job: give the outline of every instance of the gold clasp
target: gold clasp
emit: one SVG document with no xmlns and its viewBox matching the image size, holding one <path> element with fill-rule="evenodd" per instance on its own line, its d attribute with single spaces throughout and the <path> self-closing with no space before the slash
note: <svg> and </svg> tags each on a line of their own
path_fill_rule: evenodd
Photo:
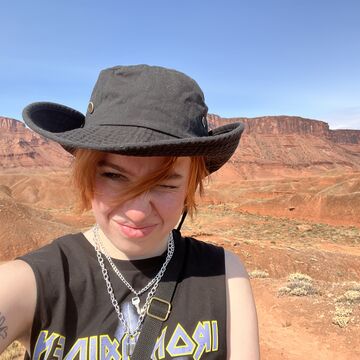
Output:
<svg viewBox="0 0 360 360">
<path fill-rule="evenodd" d="M 150 301 L 149 305 L 147 308 L 146 314 L 151 317 L 161 321 L 165 321 L 168 319 L 171 309 L 171 303 L 165 300 L 161 299 L 157 297 L 152 297 Z M 150 313 L 149 310 L 154 300 L 156 300 L 162 303 L 167 305 L 168 307 L 166 315 L 163 317 L 158 316 Z"/>
</svg>

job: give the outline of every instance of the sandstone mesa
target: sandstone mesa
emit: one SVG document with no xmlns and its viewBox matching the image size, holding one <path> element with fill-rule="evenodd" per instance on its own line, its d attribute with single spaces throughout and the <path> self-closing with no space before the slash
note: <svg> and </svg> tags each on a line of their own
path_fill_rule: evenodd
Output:
<svg viewBox="0 0 360 360">
<path fill-rule="evenodd" d="M 245 131 L 242 137 L 240 146 L 231 160 L 230 165 L 237 177 L 243 179 L 276 178 L 293 176 L 295 177 L 322 174 L 326 172 L 347 172 L 360 171 L 360 130 L 330 130 L 326 122 L 291 116 L 269 116 L 253 118 L 223 118 L 209 113 L 208 117 L 209 127 L 213 128 L 228 123 L 238 121 L 245 124 Z M 40 167 L 68 168 L 72 157 L 59 145 L 35 133 L 18 120 L 0 117 L 0 168 L 5 169 Z"/>
</svg>

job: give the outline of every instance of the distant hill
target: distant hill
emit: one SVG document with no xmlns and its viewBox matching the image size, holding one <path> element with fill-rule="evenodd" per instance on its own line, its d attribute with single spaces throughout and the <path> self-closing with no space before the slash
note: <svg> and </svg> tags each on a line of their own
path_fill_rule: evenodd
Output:
<svg viewBox="0 0 360 360">
<path fill-rule="evenodd" d="M 226 169 L 243 179 L 249 179 L 273 177 L 319 175 L 325 172 L 347 172 L 360 171 L 360 130 L 331 130 L 326 122 L 291 116 L 269 116 L 254 118 L 223 118 L 213 114 L 208 114 L 209 127 L 212 128 L 236 121 L 244 123 L 246 128 L 239 147 Z M 67 168 L 71 161 L 71 156 L 59 145 L 35 133 L 18 120 L 0 117 L 0 168 L 9 168 L 50 167 Z"/>
<path fill-rule="evenodd" d="M 23 123 L 17 120 L 3 117 L 0 117 L 0 168 L 6 169 L 22 167 L 20 168 L 46 167 L 65 168 L 69 166 L 72 157 L 58 144 L 42 137 L 26 127 Z"/>
<path fill-rule="evenodd" d="M 49 242 L 50 239 L 74 231 L 72 227 L 55 221 L 49 211 L 35 209 L 29 205 L 23 204 L 13 198 L 11 188 L 5 185 L 0 185 L 0 222 L 2 230 L 0 237 L 0 262 L 13 258 L 36 248 Z"/>
<path fill-rule="evenodd" d="M 246 128 L 241 140 L 240 145 L 231 162 L 233 169 L 240 177 L 249 179 L 275 177 L 317 175 L 327 172 L 351 172 L 360 170 L 360 130 L 331 130 L 326 122 L 291 116 L 269 116 L 253 118 L 222 118 L 216 115 L 208 114 L 209 127 L 212 128 L 233 122 L 243 122 Z"/>
</svg>

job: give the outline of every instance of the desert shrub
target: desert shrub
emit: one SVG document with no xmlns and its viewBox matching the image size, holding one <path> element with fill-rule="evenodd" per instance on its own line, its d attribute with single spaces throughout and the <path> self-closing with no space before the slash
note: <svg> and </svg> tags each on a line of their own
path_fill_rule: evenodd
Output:
<svg viewBox="0 0 360 360">
<path fill-rule="evenodd" d="M 269 273 L 265 271 L 257 269 L 254 270 L 250 272 L 249 273 L 249 277 L 252 278 L 265 278 L 269 277 Z"/>
<path fill-rule="evenodd" d="M 338 297 L 335 301 L 338 302 L 346 302 L 352 304 L 359 303 L 360 301 L 360 291 L 356 290 L 347 290 L 343 295 Z"/>
<path fill-rule="evenodd" d="M 341 306 L 337 306 L 334 315 L 332 319 L 332 323 L 342 328 L 347 326 L 351 318 L 352 310 L 351 308 Z"/>
<path fill-rule="evenodd" d="M 11 344 L 8 347 L 0 356 L 0 360 L 11 360 L 23 358 L 25 350 L 24 347 L 18 342 L 16 341 Z"/>
<path fill-rule="evenodd" d="M 313 279 L 309 276 L 305 274 L 299 273 L 294 273 L 289 275 L 287 281 L 286 285 L 278 290 L 278 295 L 304 296 L 313 295 L 319 292 L 313 284 Z"/>
<path fill-rule="evenodd" d="M 352 281 L 346 284 L 348 290 L 351 290 L 360 292 L 360 282 Z"/>
<path fill-rule="evenodd" d="M 300 273 L 293 273 L 288 276 L 288 281 L 291 282 L 295 282 L 300 281 L 305 282 L 312 283 L 313 279 L 308 275 Z"/>
<path fill-rule="evenodd" d="M 360 301 L 360 291 L 354 290 L 349 290 L 344 293 L 345 300 L 346 299 L 348 301 L 353 303 L 356 302 Z"/>
</svg>

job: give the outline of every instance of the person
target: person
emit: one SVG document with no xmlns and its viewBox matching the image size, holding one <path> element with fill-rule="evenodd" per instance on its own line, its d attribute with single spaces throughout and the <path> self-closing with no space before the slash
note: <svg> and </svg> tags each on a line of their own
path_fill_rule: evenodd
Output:
<svg viewBox="0 0 360 360">
<path fill-rule="evenodd" d="M 202 91 L 195 81 L 181 72 L 157 66 L 137 65 L 112 67 L 101 71 L 91 96 L 86 115 L 60 104 L 41 102 L 30 104 L 23 111 L 24 122 L 37 133 L 57 142 L 74 155 L 72 176 L 79 196 L 81 210 L 92 210 L 96 224 L 88 231 L 62 236 L 49 244 L 0 267 L 0 353 L 16 338 L 23 342 L 31 359 L 241 359 L 251 360 L 259 358 L 259 347 L 257 317 L 250 283 L 244 266 L 236 255 L 220 247 L 181 235 L 180 229 L 187 213 L 192 216 L 196 211 L 195 194 L 203 191 L 203 180 L 224 165 L 236 150 L 244 126 L 238 122 L 209 130 L 206 118 L 207 108 Z"/>
</svg>

